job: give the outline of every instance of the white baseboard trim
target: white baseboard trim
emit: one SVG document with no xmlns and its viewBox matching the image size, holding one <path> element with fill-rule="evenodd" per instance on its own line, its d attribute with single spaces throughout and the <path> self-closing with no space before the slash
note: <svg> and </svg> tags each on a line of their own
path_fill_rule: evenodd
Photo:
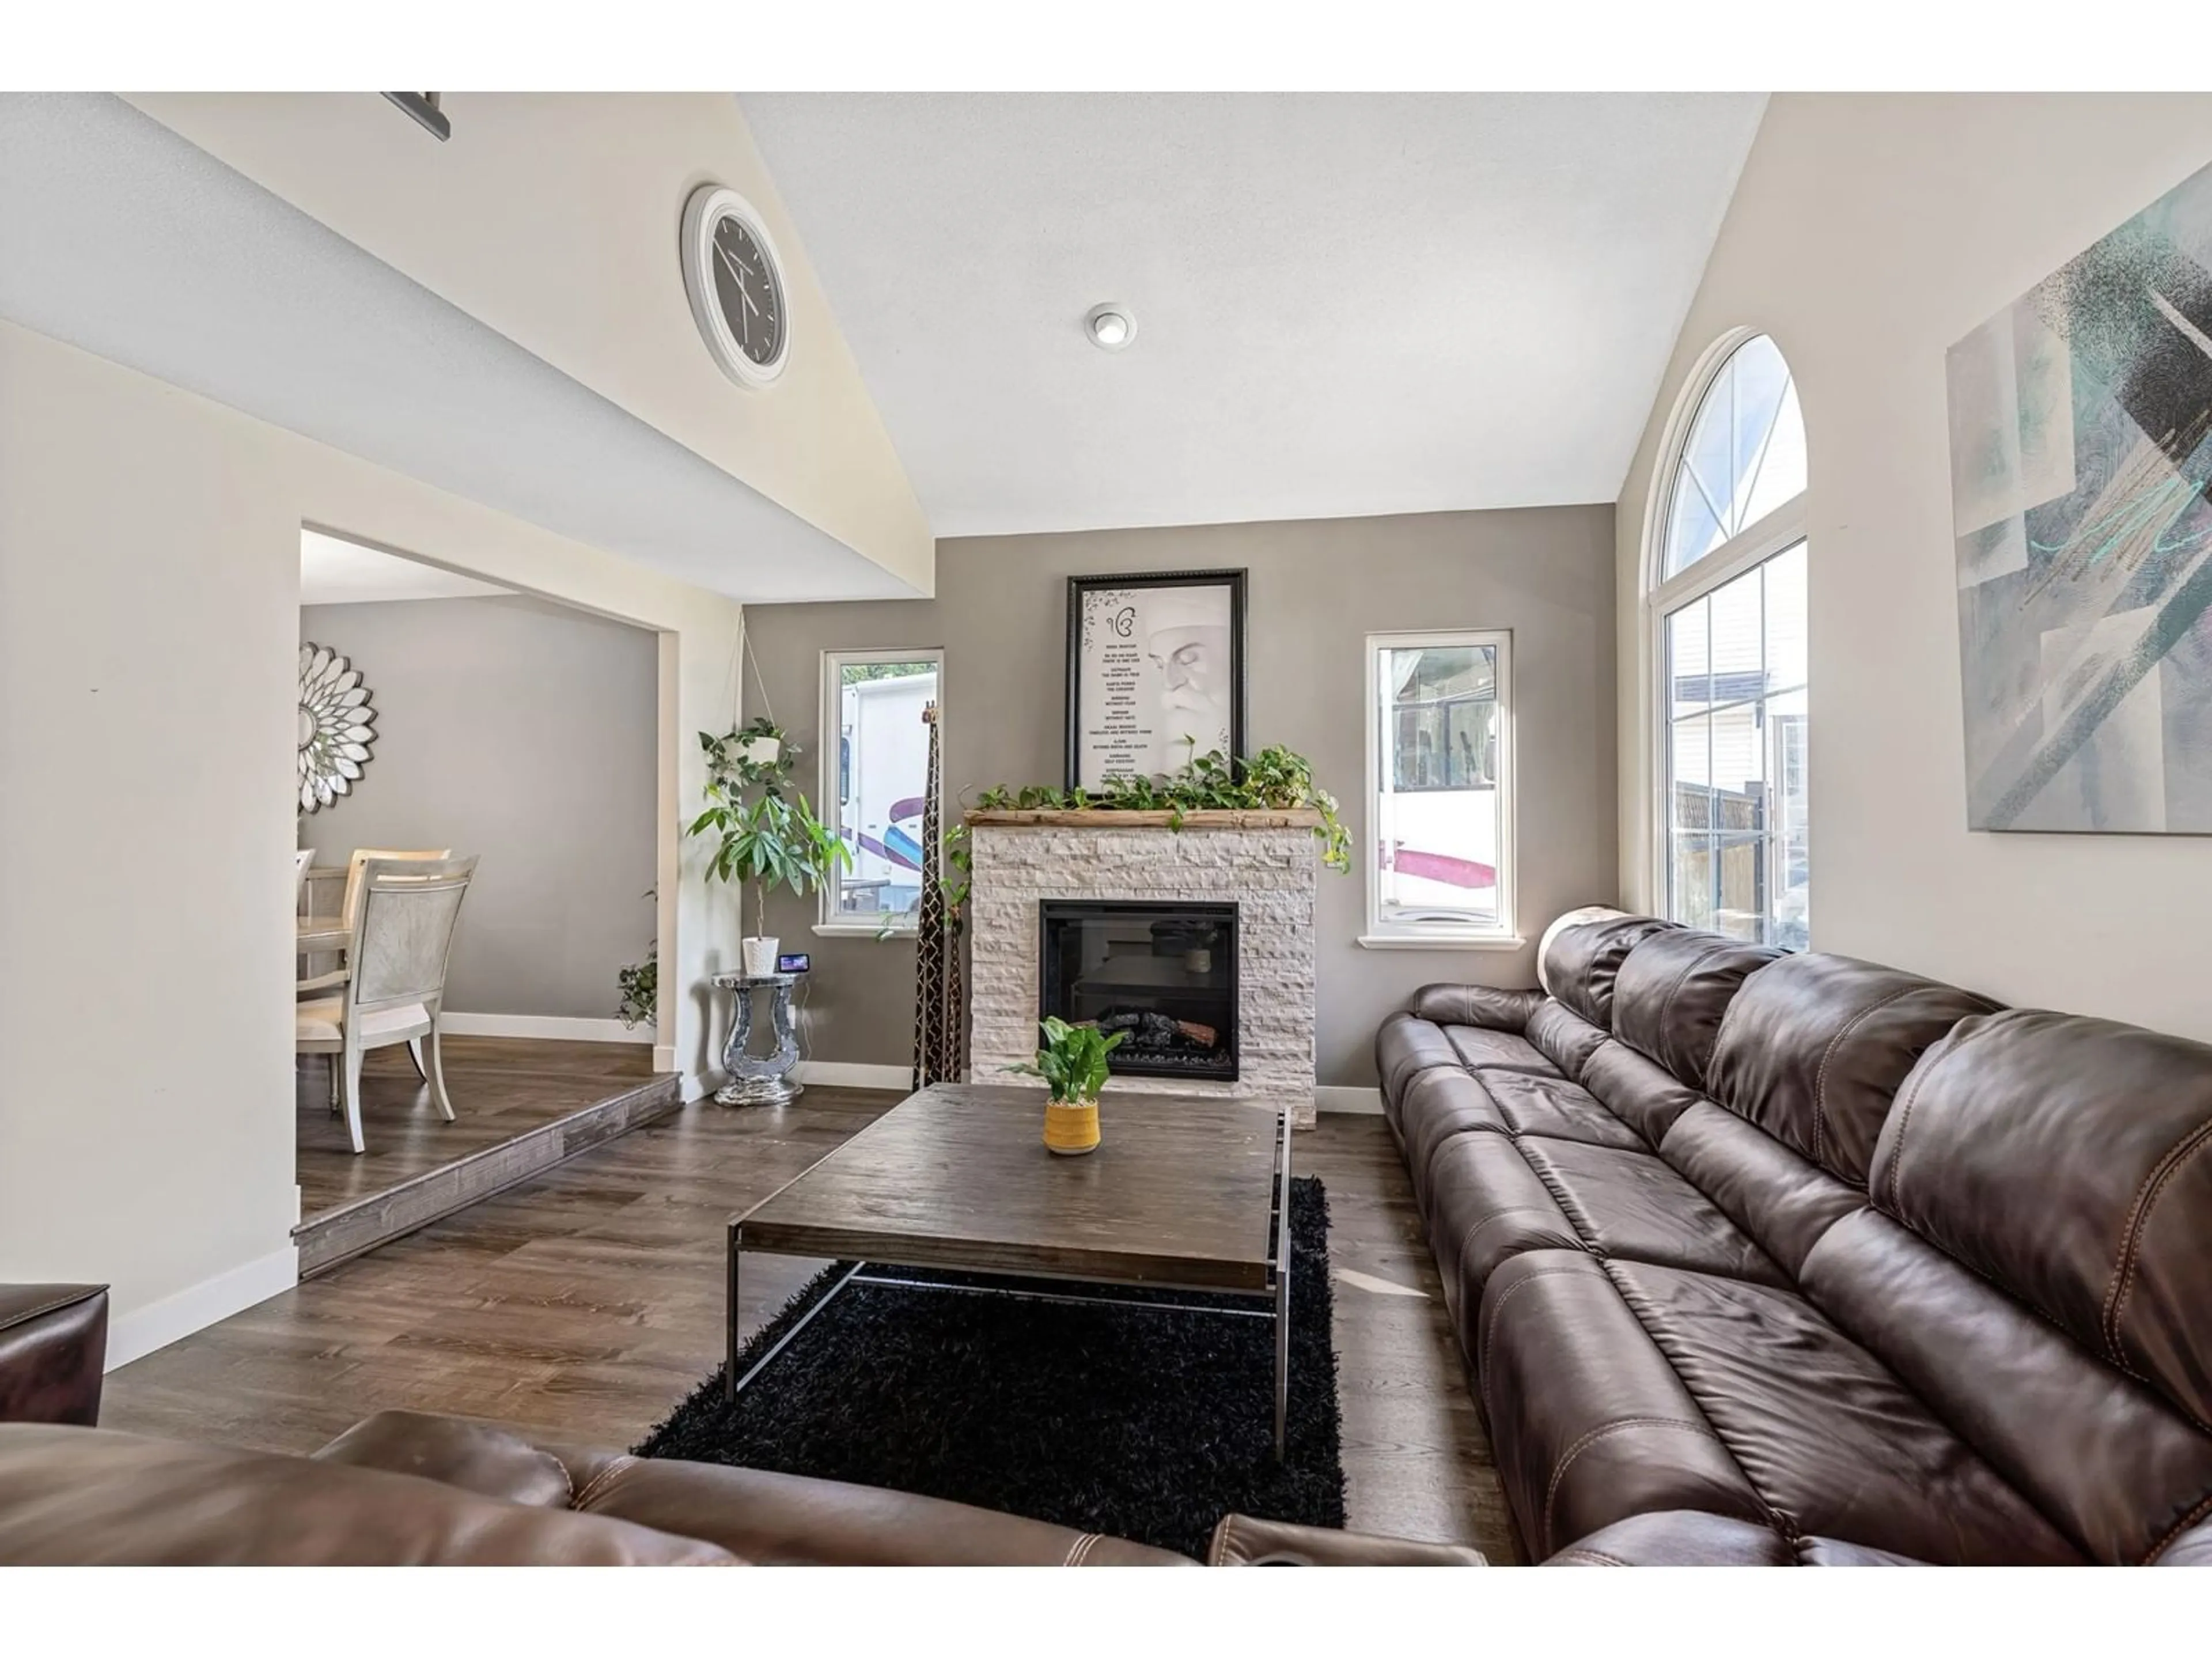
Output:
<svg viewBox="0 0 2212 1659">
<path fill-rule="evenodd" d="M 650 1025 L 626 1028 L 618 1019 L 501 1014 L 485 1014 L 448 1012 L 442 1014 L 440 1024 L 449 1035 L 645 1044 L 653 1043 L 654 1033 Z"/>
<path fill-rule="evenodd" d="M 909 1066 L 807 1060 L 800 1062 L 792 1073 L 801 1085 L 907 1091 L 910 1091 L 913 1072 Z"/>
<path fill-rule="evenodd" d="M 1317 1085 L 1315 1091 L 1316 1112 L 1323 1113 L 1373 1115 L 1382 1115 L 1383 1111 L 1380 1090 L 1374 1087 L 1340 1085 Z"/>
<path fill-rule="evenodd" d="M 110 1324 L 104 1370 L 111 1371 L 294 1286 L 298 1283 L 298 1251 L 290 1244 L 145 1306 L 113 1316 Z"/>
<path fill-rule="evenodd" d="M 696 1102 L 714 1091 L 720 1085 L 720 1074 L 717 1073 L 684 1074 L 681 1090 L 681 1100 L 687 1105 Z"/>
<path fill-rule="evenodd" d="M 655 1073 L 675 1072 L 680 1070 L 675 1045 L 663 1045 L 656 1044 L 653 1048 L 652 1066 Z"/>
</svg>

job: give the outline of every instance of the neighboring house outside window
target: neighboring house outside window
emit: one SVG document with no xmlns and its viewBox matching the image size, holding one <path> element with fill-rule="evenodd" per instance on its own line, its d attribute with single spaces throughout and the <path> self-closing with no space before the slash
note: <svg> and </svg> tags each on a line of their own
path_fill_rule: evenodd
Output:
<svg viewBox="0 0 2212 1659">
<path fill-rule="evenodd" d="M 916 926 L 923 864 L 922 820 L 926 799 L 929 728 L 921 719 L 925 707 L 940 700 L 941 651 L 914 650 L 827 652 L 823 657 L 820 793 L 817 815 L 840 833 L 851 853 L 850 864 L 821 893 L 817 931 L 876 935 L 888 931 L 909 934 Z"/>
<path fill-rule="evenodd" d="M 1791 371 L 1770 338 L 1752 334 L 1733 343 L 1703 384 L 1665 479 L 1648 605 L 1657 695 L 1654 722 L 1656 890 L 1668 918 L 1753 940 L 1802 949 L 1809 942 L 1806 443 Z"/>
<path fill-rule="evenodd" d="M 1504 631 L 1456 631 L 1370 635 L 1367 644 L 1368 787 L 1373 833 L 1367 860 L 1367 921 L 1361 942 L 1372 947 L 1516 945 L 1512 872 L 1510 635 Z"/>
</svg>

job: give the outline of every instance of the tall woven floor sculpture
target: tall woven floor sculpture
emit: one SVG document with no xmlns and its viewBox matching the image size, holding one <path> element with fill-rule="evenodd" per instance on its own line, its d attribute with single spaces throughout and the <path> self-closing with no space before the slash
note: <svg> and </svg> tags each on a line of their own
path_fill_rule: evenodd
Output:
<svg viewBox="0 0 2212 1659">
<path fill-rule="evenodd" d="M 941 759 L 937 704 L 927 703 L 921 717 L 928 727 L 927 767 L 922 831 L 921 890 L 918 927 L 913 1088 L 917 1091 L 936 1082 L 960 1080 L 965 1067 L 960 938 L 957 913 L 947 910 L 944 884 L 945 854 L 941 822 Z"/>
</svg>

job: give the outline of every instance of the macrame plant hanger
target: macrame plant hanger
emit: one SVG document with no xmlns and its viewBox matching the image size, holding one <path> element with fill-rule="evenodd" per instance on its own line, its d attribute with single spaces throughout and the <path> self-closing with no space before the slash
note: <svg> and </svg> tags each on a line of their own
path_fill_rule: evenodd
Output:
<svg viewBox="0 0 2212 1659">
<path fill-rule="evenodd" d="M 917 933 L 915 1054 L 912 1086 L 917 1091 L 936 1082 L 959 1081 L 965 1065 L 959 927 L 956 914 L 948 910 L 945 895 L 945 860 L 940 809 L 941 759 L 937 704 L 932 701 L 921 716 L 928 727 L 927 776 L 922 829 L 921 889 Z"/>
</svg>

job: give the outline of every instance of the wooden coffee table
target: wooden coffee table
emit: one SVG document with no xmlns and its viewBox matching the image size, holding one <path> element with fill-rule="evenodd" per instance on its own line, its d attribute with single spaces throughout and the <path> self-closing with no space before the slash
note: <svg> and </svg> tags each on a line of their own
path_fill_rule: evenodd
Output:
<svg viewBox="0 0 2212 1659">
<path fill-rule="evenodd" d="M 1286 1407 L 1291 1254 L 1288 1219 L 1291 1113 L 1283 1107 L 1209 1097 L 1109 1091 L 1101 1109 L 1103 1145 L 1085 1157 L 1055 1157 L 1042 1145 L 1043 1092 L 1006 1085 L 937 1085 L 911 1097 L 728 1225 L 726 1392 L 732 1401 L 846 1285 L 856 1283 L 1273 1318 L 1274 1328 L 1273 1429 L 1276 1455 L 1283 1454 Z M 854 1264 L 744 1376 L 738 1375 L 739 1261 L 745 1251 L 854 1261 Z M 1034 1291 L 922 1284 L 878 1270 L 905 1267 L 1248 1297 L 1264 1305 L 1250 1310 Z"/>
</svg>

